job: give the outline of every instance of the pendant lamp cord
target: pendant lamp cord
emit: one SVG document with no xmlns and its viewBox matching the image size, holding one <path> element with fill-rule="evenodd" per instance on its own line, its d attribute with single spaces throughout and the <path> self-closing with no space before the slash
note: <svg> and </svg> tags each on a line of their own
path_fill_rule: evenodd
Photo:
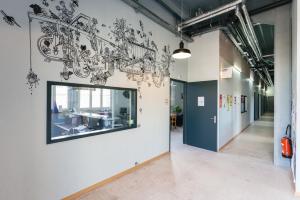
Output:
<svg viewBox="0 0 300 200">
<path fill-rule="evenodd" d="M 181 24 L 182 24 L 183 8 L 183 0 L 181 0 L 181 18 L 180 16 Z M 180 26 L 180 36 L 182 42 L 182 29 Z"/>
</svg>

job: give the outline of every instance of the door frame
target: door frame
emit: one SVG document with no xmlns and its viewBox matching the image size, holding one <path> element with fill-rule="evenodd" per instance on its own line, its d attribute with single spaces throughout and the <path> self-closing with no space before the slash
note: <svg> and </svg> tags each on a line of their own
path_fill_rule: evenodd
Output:
<svg viewBox="0 0 300 200">
<path fill-rule="evenodd" d="M 186 144 L 186 130 L 185 126 L 186 122 L 186 93 L 187 81 L 180 80 L 172 78 L 170 78 L 169 87 L 169 117 L 169 136 L 169 152 L 171 152 L 171 125 L 170 121 L 171 111 L 171 96 L 172 92 L 171 83 L 173 81 L 183 83 L 183 144 Z"/>
</svg>

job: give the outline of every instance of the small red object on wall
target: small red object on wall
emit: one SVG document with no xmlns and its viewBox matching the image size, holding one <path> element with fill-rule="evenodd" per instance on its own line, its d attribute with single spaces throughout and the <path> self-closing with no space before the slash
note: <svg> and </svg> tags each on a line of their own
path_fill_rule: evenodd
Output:
<svg viewBox="0 0 300 200">
<path fill-rule="evenodd" d="M 223 103 L 222 102 L 222 94 L 220 94 L 219 101 L 219 108 L 222 108 Z"/>
</svg>

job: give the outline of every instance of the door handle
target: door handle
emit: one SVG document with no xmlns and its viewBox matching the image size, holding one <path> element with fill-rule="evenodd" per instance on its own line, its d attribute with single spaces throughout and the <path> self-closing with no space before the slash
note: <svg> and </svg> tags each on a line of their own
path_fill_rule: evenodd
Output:
<svg viewBox="0 0 300 200">
<path fill-rule="evenodd" d="M 213 118 L 209 118 L 214 121 L 214 124 L 218 123 L 217 122 L 217 117 L 215 115 Z"/>
</svg>

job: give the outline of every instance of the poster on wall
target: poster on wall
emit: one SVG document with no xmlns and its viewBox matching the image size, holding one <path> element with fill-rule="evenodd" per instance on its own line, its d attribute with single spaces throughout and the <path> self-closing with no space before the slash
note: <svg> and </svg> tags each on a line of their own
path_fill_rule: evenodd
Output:
<svg viewBox="0 0 300 200">
<path fill-rule="evenodd" d="M 229 68 L 225 68 L 221 70 L 221 78 L 223 79 L 227 79 L 232 78 L 233 70 L 233 68 L 231 67 L 227 67 Z"/>
<path fill-rule="evenodd" d="M 227 111 L 230 111 L 230 95 L 227 95 L 227 104 L 226 102 L 227 106 Z"/>
<path fill-rule="evenodd" d="M 204 96 L 200 96 L 202 97 L 198 97 L 198 107 L 204 107 L 205 105 L 205 100 Z"/>
</svg>

